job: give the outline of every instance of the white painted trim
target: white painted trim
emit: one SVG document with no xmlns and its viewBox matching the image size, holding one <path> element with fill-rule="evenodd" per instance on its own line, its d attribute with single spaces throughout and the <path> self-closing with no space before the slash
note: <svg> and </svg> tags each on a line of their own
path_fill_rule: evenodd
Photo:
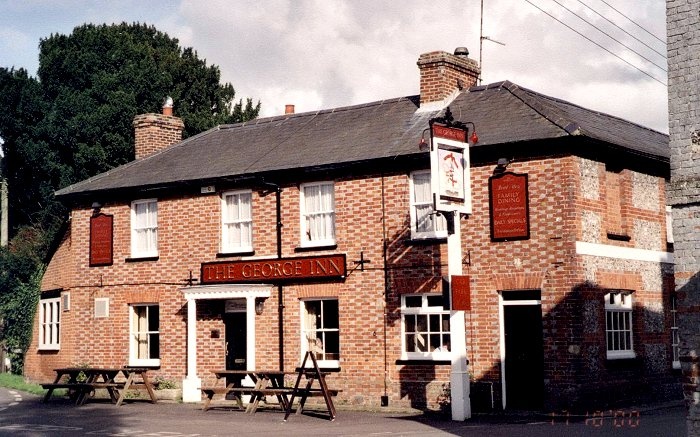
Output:
<svg viewBox="0 0 700 437">
<path fill-rule="evenodd" d="M 624 247 L 602 244 L 576 241 L 576 254 L 630 260 L 663 263 L 674 263 L 674 258 L 673 253 L 668 252 Z"/>
</svg>

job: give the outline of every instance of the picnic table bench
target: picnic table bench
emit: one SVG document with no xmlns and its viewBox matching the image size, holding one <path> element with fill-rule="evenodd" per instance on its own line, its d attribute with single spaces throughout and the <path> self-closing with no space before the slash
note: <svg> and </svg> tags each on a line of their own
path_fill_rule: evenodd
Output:
<svg viewBox="0 0 700 437">
<path fill-rule="evenodd" d="M 78 405 L 82 405 L 91 394 L 97 389 L 106 389 L 112 402 L 119 406 L 123 402 L 127 390 L 146 390 L 149 394 L 152 403 L 158 402 L 152 385 L 148 377 L 148 369 L 136 367 L 108 368 L 94 367 L 68 367 L 54 369 L 56 376 L 53 382 L 40 384 L 46 391 L 43 401 L 47 403 L 56 389 L 68 389 L 71 399 Z M 121 373 L 124 377 L 123 381 L 116 380 Z M 140 381 L 135 378 L 139 377 Z"/>
</svg>

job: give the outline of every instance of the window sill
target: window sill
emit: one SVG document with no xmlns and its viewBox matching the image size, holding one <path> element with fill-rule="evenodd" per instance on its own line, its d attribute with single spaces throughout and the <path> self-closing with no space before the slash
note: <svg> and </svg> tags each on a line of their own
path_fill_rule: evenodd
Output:
<svg viewBox="0 0 700 437">
<path fill-rule="evenodd" d="M 252 250 L 248 250 L 250 251 L 230 252 L 220 252 L 216 254 L 216 258 L 228 258 L 233 257 L 250 256 L 254 256 L 256 251 Z"/>
<path fill-rule="evenodd" d="M 605 367 L 610 370 L 627 370 L 639 368 L 643 365 L 642 359 L 636 357 L 622 357 L 616 358 L 607 357 L 605 363 Z"/>
<path fill-rule="evenodd" d="M 294 251 L 297 252 L 309 252 L 313 251 L 332 250 L 336 250 L 337 248 L 337 244 L 333 243 L 335 244 L 320 245 L 316 246 L 300 246 L 295 248 Z"/>
<path fill-rule="evenodd" d="M 129 263 L 136 262 L 159 261 L 159 256 L 157 255 L 155 256 L 134 257 L 129 257 L 125 259 L 125 262 Z"/>
<path fill-rule="evenodd" d="M 406 245 L 415 246 L 423 246 L 439 244 L 443 244 L 447 242 L 447 237 L 436 237 L 416 238 L 411 238 L 406 241 Z"/>
<path fill-rule="evenodd" d="M 135 362 L 131 362 L 126 366 L 124 367 L 141 368 L 160 368 L 160 360 L 147 360 L 149 361 Z"/>
<path fill-rule="evenodd" d="M 418 365 L 451 365 L 451 360 L 431 359 L 400 359 L 395 362 L 396 365 L 407 365 L 411 366 Z"/>
<path fill-rule="evenodd" d="M 624 241 L 627 242 L 631 240 L 631 238 L 627 233 L 623 232 L 614 232 L 608 231 L 607 234 L 607 238 L 610 240 L 620 241 Z"/>
<path fill-rule="evenodd" d="M 58 346 L 41 346 L 37 348 L 38 352 L 56 352 L 60 351 L 60 345 Z"/>
</svg>

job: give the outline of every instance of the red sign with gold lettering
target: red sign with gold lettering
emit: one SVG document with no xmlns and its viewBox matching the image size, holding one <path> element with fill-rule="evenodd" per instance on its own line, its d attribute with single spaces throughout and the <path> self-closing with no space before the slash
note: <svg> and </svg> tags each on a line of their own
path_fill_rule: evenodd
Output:
<svg viewBox="0 0 700 437">
<path fill-rule="evenodd" d="M 232 283 L 255 283 L 278 282 L 305 280 L 325 280 L 346 278 L 346 258 L 344 254 L 337 255 L 300 257 L 276 259 L 258 260 L 229 261 L 202 263 L 201 268 L 201 284 Z"/>
<path fill-rule="evenodd" d="M 100 213 L 91 217 L 90 222 L 90 231 L 89 260 L 90 266 L 107 266 L 113 264 L 113 216 Z"/>
<path fill-rule="evenodd" d="M 491 232 L 491 238 L 496 241 L 501 241 L 525 239 L 529 239 L 530 235 L 528 185 L 528 175 L 508 172 L 489 178 L 489 189 Z"/>
<path fill-rule="evenodd" d="M 470 291 L 470 276 L 466 275 L 451 275 L 451 293 L 452 311 L 467 311 L 471 310 Z"/>
</svg>

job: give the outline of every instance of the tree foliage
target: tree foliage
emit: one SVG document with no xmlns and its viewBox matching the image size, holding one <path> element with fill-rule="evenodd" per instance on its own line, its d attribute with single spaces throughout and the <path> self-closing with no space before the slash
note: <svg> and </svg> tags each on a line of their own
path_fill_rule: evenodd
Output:
<svg viewBox="0 0 700 437">
<path fill-rule="evenodd" d="M 0 141 L 3 153 L 1 172 L 8 182 L 11 235 L 21 238 L 31 235 L 32 268 L 25 266 L 10 250 L 0 251 L 0 308 L 6 296 L 33 287 L 38 290 L 35 276 L 26 272 L 39 272 L 47 250 L 65 216 L 66 208 L 53 198 L 56 190 L 134 160 L 134 136 L 132 122 L 137 113 L 160 112 L 166 95 L 174 98 L 174 113 L 183 119 L 185 126 L 184 138 L 218 125 L 248 120 L 258 116 L 261 103 L 254 104 L 250 98 L 235 100 L 235 90 L 230 83 L 220 83 L 220 69 L 214 65 L 207 65 L 192 48 L 181 48 L 175 39 L 149 25 L 124 23 L 114 25 L 83 25 L 75 28 L 70 35 L 54 34 L 40 41 L 38 78 L 30 77 L 25 69 L 0 68 Z M 20 305 L 30 304 L 17 295 L 16 302 Z"/>
</svg>

